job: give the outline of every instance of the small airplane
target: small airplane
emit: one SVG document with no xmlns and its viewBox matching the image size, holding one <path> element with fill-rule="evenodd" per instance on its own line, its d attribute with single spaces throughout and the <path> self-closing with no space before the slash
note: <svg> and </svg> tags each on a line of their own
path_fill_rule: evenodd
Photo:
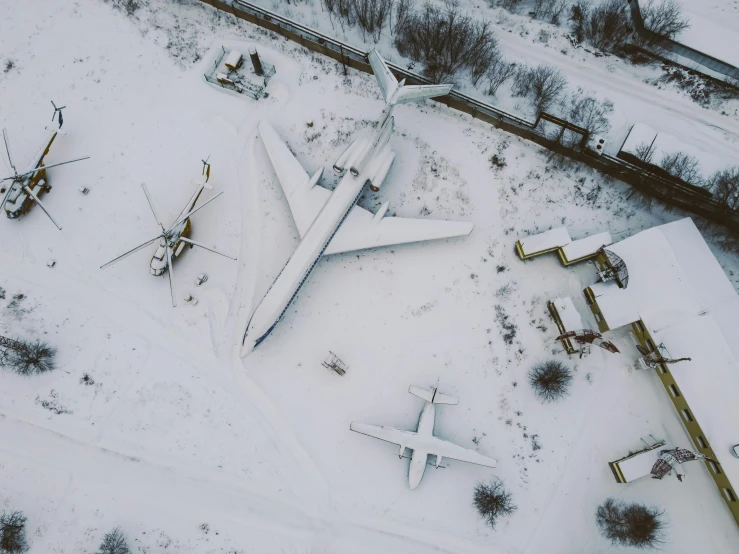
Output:
<svg viewBox="0 0 739 554">
<path fill-rule="evenodd" d="M 59 129 L 46 129 L 48 133 L 38 152 L 32 160 L 26 171 L 19 174 L 12 160 L 9 144 L 7 130 L 3 128 L 3 136 L 8 160 L 13 171 L 13 175 L 0 179 L 0 194 L 4 193 L 0 208 L 5 210 L 7 217 L 11 219 L 17 219 L 26 213 L 34 202 L 39 205 L 44 212 L 60 231 L 62 227 L 55 221 L 44 204 L 39 197 L 42 193 L 51 191 L 52 187 L 48 184 L 46 170 L 54 167 L 88 159 L 89 156 L 45 166 L 43 162 L 44 158 L 49 152 L 51 146 L 58 134 L 65 134 L 60 130 L 63 123 L 62 111 L 66 106 L 58 107 L 52 102 L 54 109 L 52 121 L 58 116 Z M 8 180 L 11 184 L 5 184 Z"/>
<path fill-rule="evenodd" d="M 396 156 L 388 144 L 394 128 L 393 109 L 399 104 L 448 94 L 453 85 L 405 86 L 404 81 L 398 83 L 377 51 L 372 50 L 369 59 L 386 103 L 373 137 L 354 140 L 333 164 L 334 171 L 345 174 L 333 192 L 317 185 L 323 173 L 323 167 L 310 177 L 267 121 L 259 123 L 259 133 L 286 197 L 301 240 L 288 261 L 251 316 L 242 340 L 241 357 L 246 356 L 265 340 L 285 314 L 289 306 L 322 256 L 383 246 L 469 235 L 473 228 L 473 223 L 386 217 L 387 202 L 374 214 L 356 205 L 368 182 L 372 191 L 378 191 Z"/>
<path fill-rule="evenodd" d="M 412 450 L 409 467 L 409 485 L 411 489 L 417 488 L 423 476 L 430 454 L 435 456 L 435 467 L 439 468 L 444 457 L 493 468 L 497 466 L 497 460 L 481 455 L 474 451 L 435 437 L 433 433 L 435 421 L 435 404 L 457 405 L 459 400 L 455 397 L 438 392 L 438 381 L 437 386 L 427 389 L 415 386 L 409 386 L 409 393 L 421 398 L 426 401 L 420 416 L 416 432 L 381 426 L 351 422 L 350 430 L 399 445 L 399 458 L 404 458 L 406 447 Z"/>
<path fill-rule="evenodd" d="M 220 196 L 222 192 L 217 194 L 198 207 L 195 206 L 205 188 L 212 190 L 213 186 L 208 183 L 210 175 L 210 165 L 207 159 L 202 161 L 203 165 L 202 178 L 197 184 L 197 189 L 173 224 L 167 230 L 162 224 L 158 216 L 146 185 L 142 183 L 142 187 L 153 215 L 161 230 L 161 234 L 130 250 L 101 266 L 104 269 L 126 257 L 148 246 L 156 241 L 160 241 L 150 261 L 150 273 L 158 277 L 168 271 L 169 281 L 173 307 L 176 306 L 176 300 L 175 287 L 173 281 L 173 258 L 178 258 L 182 253 L 186 244 L 192 248 L 196 246 L 236 261 L 235 258 L 204 245 L 189 238 L 191 231 L 191 223 L 189 218 L 198 211 Z"/>
</svg>

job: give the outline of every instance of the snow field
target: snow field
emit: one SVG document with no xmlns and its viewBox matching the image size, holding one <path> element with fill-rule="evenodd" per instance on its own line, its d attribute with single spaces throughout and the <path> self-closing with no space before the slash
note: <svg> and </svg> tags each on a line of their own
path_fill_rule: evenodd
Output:
<svg viewBox="0 0 739 554">
<path fill-rule="evenodd" d="M 594 525 L 594 508 L 609 495 L 659 505 L 668 512 L 670 552 L 729 552 L 738 532 L 703 466 L 687 466 L 687 479 L 617 485 L 606 463 L 640 446 L 639 436 L 663 432 L 675 443 L 687 440 L 656 376 L 628 370 L 634 342 L 625 334 L 615 338 L 623 357 L 596 350 L 585 359 L 567 359 L 554 339 L 557 330 L 546 311 L 546 300 L 568 295 L 586 316 L 581 290 L 596 279 L 590 264 L 563 269 L 553 254 L 522 263 L 512 250 L 517 237 L 563 225 L 577 238 L 608 230 L 615 239 L 681 216 L 627 202 L 627 188 L 435 104 L 399 107 L 394 145 L 399 157 L 380 193 L 361 200 L 370 209 L 387 200 L 397 215 L 476 221 L 470 237 L 328 257 L 320 263 L 279 327 L 257 351 L 242 361 L 235 348 L 251 308 L 279 271 L 298 240 L 286 203 L 255 129 L 261 117 L 269 119 L 309 172 L 329 164 L 382 108 L 372 75 L 341 74 L 341 66 L 198 5 L 158 6 L 158 30 L 91 0 L 73 6 L 59 5 L 37 20 L 29 7 L 6 6 L 13 27 L 1 37 L 29 67 L 0 80 L 0 100 L 13 105 L 0 122 L 9 128 L 17 157 L 34 145 L 33 130 L 43 124 L 48 94 L 69 104 L 63 136 L 48 162 L 81 153 L 92 159 L 52 174 L 48 206 L 65 227 L 59 234 L 36 208 L 20 221 L 3 221 L 2 285 L 9 293 L 24 292 L 35 309 L 20 320 L 3 307 L 3 332 L 40 333 L 59 347 L 60 370 L 31 380 L 0 373 L 0 434 L 0 506 L 22 509 L 28 514 L 32 552 L 94 551 L 104 531 L 121 524 L 139 552 L 568 552 L 609 551 Z M 174 217 L 189 196 L 203 157 L 210 153 L 215 187 L 227 194 L 193 217 L 194 238 L 240 254 L 238 264 L 194 249 L 175 264 L 176 282 L 200 298 L 199 305 L 170 308 L 166 281 L 148 275 L 148 250 L 101 272 L 98 266 L 157 231 L 138 182 L 146 180 L 162 217 Z M 413 428 L 423 403 L 406 392 L 410 383 L 427 386 L 439 377 L 441 391 L 458 396 L 461 404 L 438 409 L 436 434 L 500 460 L 495 471 L 456 462 L 428 473 L 417 491 L 407 489 L 407 460 L 398 460 L 395 447 L 348 431 L 351 420 Z M 263 56 L 278 67 L 266 100 L 255 103 L 212 88 L 200 79 L 209 51 L 229 41 L 256 42 Z M 550 356 L 565 360 L 577 371 L 570 396 L 558 404 L 541 406 L 527 384 L 526 373 L 533 364 Z M 492 532 L 479 520 L 471 504 L 474 483 L 498 476 L 512 492 L 519 510 Z M 177 27 L 196 33 L 194 49 L 203 59 L 167 56 L 168 35 Z M 330 348 L 351 366 L 343 378 L 319 366 Z M 52 414 L 35 402 L 53 390 L 71 414 Z M 739 263 L 735 255 L 715 249 L 726 270 L 736 273 Z M 500 151 L 507 166 L 492 170 L 488 158 Z M 201 289 L 190 283 L 201 270 L 211 277 Z M 63 49 L 48 48 L 69 35 L 80 38 Z M 78 184 L 93 184 L 87 198 L 75 192 Z M 84 371 L 94 377 L 96 386 L 78 382 Z M 44 267 L 49 256 L 59 261 L 54 269 Z"/>
</svg>

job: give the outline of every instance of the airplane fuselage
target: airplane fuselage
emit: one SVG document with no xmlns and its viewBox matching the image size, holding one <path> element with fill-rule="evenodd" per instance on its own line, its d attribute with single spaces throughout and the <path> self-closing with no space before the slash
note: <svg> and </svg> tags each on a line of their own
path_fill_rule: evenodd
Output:
<svg viewBox="0 0 739 554">
<path fill-rule="evenodd" d="M 415 448 L 412 453 L 409 466 L 409 487 L 414 490 L 420 483 L 426 469 L 429 453 L 421 448 Z M 432 437 L 435 423 L 435 405 L 427 401 L 419 417 L 419 422 L 417 432 L 419 438 Z"/>
<path fill-rule="evenodd" d="M 189 217 L 171 230 L 166 239 L 164 238 L 160 239 L 155 252 L 150 261 L 150 273 L 155 276 L 163 275 L 167 271 L 166 249 L 165 240 L 167 241 L 172 252 L 173 260 L 179 257 L 185 249 L 186 243 L 180 240 L 181 237 L 189 237 L 191 230 L 191 225 Z M 175 222 L 188 213 L 193 210 L 204 188 L 204 184 L 200 184 L 198 188 L 179 215 L 175 218 Z"/>
<path fill-rule="evenodd" d="M 254 312 L 249 322 L 243 339 L 242 356 L 252 350 L 262 342 L 282 318 L 293 300 L 348 214 L 357 202 L 363 191 L 366 183 L 366 177 L 362 174 L 356 177 L 347 171 L 303 237 L 300 243 Z"/>
</svg>

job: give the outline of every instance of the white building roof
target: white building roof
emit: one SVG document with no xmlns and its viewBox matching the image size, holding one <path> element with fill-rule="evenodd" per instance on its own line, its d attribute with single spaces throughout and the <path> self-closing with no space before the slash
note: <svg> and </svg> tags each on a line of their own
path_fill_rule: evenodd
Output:
<svg viewBox="0 0 739 554">
<path fill-rule="evenodd" d="M 603 232 L 592 236 L 577 240 L 571 242 L 562 248 L 562 250 L 567 260 L 572 261 L 596 254 L 599 249 L 603 246 L 607 246 L 612 244 L 612 238 L 609 232 Z"/>
<path fill-rule="evenodd" d="M 520 239 L 522 250 L 526 256 L 540 252 L 548 251 L 568 244 L 572 241 L 566 227 L 557 227 L 541 233 L 536 234 Z"/>
<path fill-rule="evenodd" d="M 556 298 L 553 302 L 565 331 L 577 331 L 583 329 L 584 327 L 581 317 L 574 304 L 571 297 L 567 297 L 563 298 Z"/>
<path fill-rule="evenodd" d="M 628 273 L 628 284 L 624 289 L 605 283 L 591 287 L 608 325 L 613 328 L 641 319 L 656 344 L 664 346 L 663 355 L 669 358 L 691 357 L 691 360 L 670 364 L 669 369 L 727 476 L 735 487 L 739 487 L 739 460 L 730 453 L 731 446 L 739 443 L 739 297 L 716 259 L 691 219 L 688 218 L 647 230 L 608 248 L 624 260 Z"/>
</svg>

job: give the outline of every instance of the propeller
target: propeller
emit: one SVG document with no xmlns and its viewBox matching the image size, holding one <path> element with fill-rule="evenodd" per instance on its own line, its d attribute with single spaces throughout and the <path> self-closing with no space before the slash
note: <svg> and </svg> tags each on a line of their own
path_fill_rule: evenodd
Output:
<svg viewBox="0 0 739 554">
<path fill-rule="evenodd" d="M 38 197 L 32 190 L 29 186 L 24 186 L 24 190 L 30 195 L 44 212 L 58 229 L 61 230 L 62 228 L 54 219 L 41 201 Z"/>
<path fill-rule="evenodd" d="M 53 122 L 58 112 L 59 115 L 58 120 L 60 130 L 63 124 L 63 119 L 62 110 L 67 107 L 65 106 L 57 107 L 53 101 L 51 101 L 52 104 L 54 108 L 54 112 L 52 118 Z"/>
<path fill-rule="evenodd" d="M 186 220 L 195 213 L 201 209 L 220 196 L 224 192 L 220 192 L 198 207 L 192 210 L 183 216 L 178 219 L 172 226 L 172 229 L 176 227 L 181 223 Z"/>
<path fill-rule="evenodd" d="M 172 302 L 172 306 L 176 308 L 176 301 L 175 288 L 173 280 L 172 252 L 168 242 L 169 241 L 165 240 L 165 244 L 167 259 L 167 270 L 168 275 L 171 294 Z"/>
<path fill-rule="evenodd" d="M 163 235 L 159 235 L 155 237 L 128 251 L 101 266 L 101 269 L 104 269 L 108 267 L 126 257 L 148 246 L 159 239 L 163 238 Z"/>
<path fill-rule="evenodd" d="M 142 182 L 142 187 L 153 215 L 157 223 L 160 227 L 164 236 L 167 232 L 165 229 L 158 216 L 146 185 Z"/>
<path fill-rule="evenodd" d="M 17 170 L 15 166 L 12 161 L 12 157 L 10 151 L 9 142 L 7 134 L 7 129 L 3 128 L 3 137 L 5 145 L 8 160 L 13 171 L 15 176 L 17 176 Z"/>
<path fill-rule="evenodd" d="M 220 252 L 210 247 L 208 247 L 202 244 L 182 236 L 180 240 L 191 245 L 196 246 L 225 257 L 235 261 L 236 258 Z"/>
</svg>

